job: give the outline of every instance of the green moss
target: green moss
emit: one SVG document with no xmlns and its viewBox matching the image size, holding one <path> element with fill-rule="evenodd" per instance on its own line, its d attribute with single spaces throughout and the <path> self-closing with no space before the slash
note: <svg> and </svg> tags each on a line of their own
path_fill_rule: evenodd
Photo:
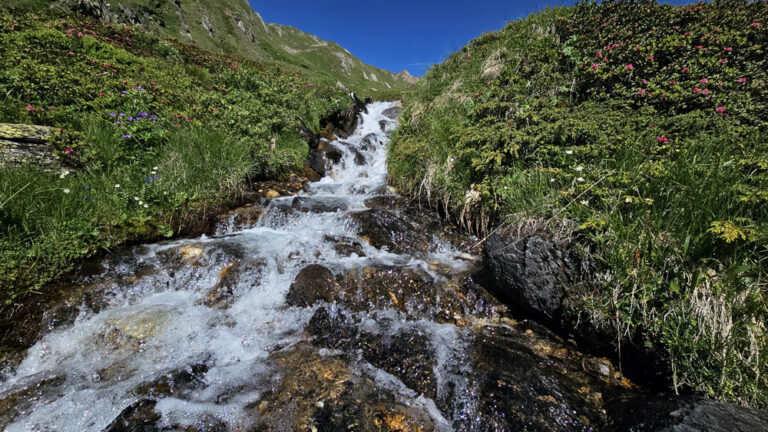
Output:
<svg viewBox="0 0 768 432">
<path fill-rule="evenodd" d="M 502 31 L 481 36 L 431 70 L 407 100 L 405 114 L 390 151 L 390 177 L 411 194 L 429 192 L 430 199 L 445 206 L 468 227 L 484 233 L 496 223 L 521 223 L 534 219 L 544 226 L 561 226 L 593 260 L 602 274 L 601 285 L 573 300 L 572 312 L 601 325 L 615 325 L 624 339 L 660 347 L 674 372 L 677 385 L 755 406 L 768 406 L 766 351 L 768 347 L 766 281 L 768 274 L 768 147 L 768 107 L 767 3 L 734 0 L 675 7 L 642 1 L 615 1 L 549 10 L 510 24 Z"/>
</svg>

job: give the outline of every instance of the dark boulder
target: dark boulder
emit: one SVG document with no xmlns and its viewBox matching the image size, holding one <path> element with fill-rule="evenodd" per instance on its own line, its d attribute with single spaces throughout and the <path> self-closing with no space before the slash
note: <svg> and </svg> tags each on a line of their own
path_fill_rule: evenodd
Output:
<svg viewBox="0 0 768 432">
<path fill-rule="evenodd" d="M 324 140 L 321 140 L 316 148 L 309 149 L 309 161 L 310 167 L 320 175 L 325 175 L 333 165 L 338 163 L 341 161 L 343 154 L 336 146 Z"/>
<path fill-rule="evenodd" d="M 379 249 L 386 247 L 390 252 L 399 253 L 418 251 L 424 252 L 428 250 L 430 245 L 430 239 L 425 232 L 414 229 L 413 225 L 405 218 L 393 212 L 383 210 L 374 209 L 366 211 L 351 213 L 351 217 L 359 226 L 358 234 L 365 237 L 371 245 Z"/>
<path fill-rule="evenodd" d="M 387 109 L 388 110 L 383 111 L 382 115 L 392 120 L 397 120 L 400 116 L 402 111 L 402 107 L 396 106 L 392 107 Z"/>
<path fill-rule="evenodd" d="M 340 311 L 333 313 L 321 307 L 313 316 L 307 327 L 307 331 L 315 337 L 315 344 L 321 347 L 346 351 L 353 359 L 360 353 L 367 362 L 395 376 L 410 389 L 432 398 L 436 397 L 437 381 L 434 371 L 436 363 L 436 355 L 428 336 L 419 328 L 403 328 L 393 335 L 375 334 L 359 329 L 360 324 L 350 314 Z"/>
<path fill-rule="evenodd" d="M 303 212 L 318 213 L 334 212 L 347 210 L 348 206 L 347 202 L 343 199 L 326 197 L 295 197 L 292 202 L 291 207 L 296 210 Z"/>
<path fill-rule="evenodd" d="M 384 195 L 380 196 L 376 196 L 368 199 L 365 202 L 366 207 L 373 209 L 384 210 L 393 209 L 407 205 L 409 200 L 403 196 L 397 195 Z"/>
<path fill-rule="evenodd" d="M 566 290 L 576 279 L 576 267 L 572 255 L 562 251 L 552 242 L 537 236 L 521 239 L 496 233 L 487 238 L 483 246 L 483 255 L 486 268 L 490 276 L 490 291 L 500 299 L 512 307 L 513 312 L 518 311 L 550 323 L 558 323 Z"/>
<path fill-rule="evenodd" d="M 606 431 L 617 432 L 758 432 L 768 431 L 768 413 L 743 407 L 729 403 L 725 403 L 696 396 L 661 396 L 663 397 L 627 398 L 615 398 L 610 401 L 609 406 L 612 422 Z"/>
<path fill-rule="evenodd" d="M 333 274 L 326 268 L 320 265 L 312 264 L 301 270 L 292 283 L 286 298 L 287 303 L 292 306 L 299 306 L 303 307 L 310 306 L 319 301 L 333 301 L 336 290 L 336 285 Z"/>
</svg>

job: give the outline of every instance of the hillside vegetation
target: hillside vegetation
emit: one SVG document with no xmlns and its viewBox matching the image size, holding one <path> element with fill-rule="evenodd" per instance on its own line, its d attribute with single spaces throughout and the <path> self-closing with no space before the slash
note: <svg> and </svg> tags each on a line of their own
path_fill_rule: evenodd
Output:
<svg viewBox="0 0 768 432">
<path fill-rule="evenodd" d="M 337 86 L 315 83 L 304 76 L 236 57 L 215 54 L 135 29 L 44 9 L 36 12 L 0 7 L 0 123 L 19 123 L 54 126 L 66 132 L 56 143 L 55 153 L 66 163 L 63 169 L 52 172 L 33 165 L 0 167 L 0 305 L 9 304 L 16 296 L 34 290 L 70 271 L 79 260 L 124 243 L 175 235 L 213 209 L 236 201 L 251 179 L 278 179 L 304 170 L 308 151 L 298 132 L 298 117 L 316 128 L 321 116 L 346 107 L 350 100 Z"/>
<path fill-rule="evenodd" d="M 574 247 L 598 269 L 598 282 L 570 296 L 571 313 L 596 326 L 614 326 L 624 342 L 642 343 L 663 353 L 674 385 L 757 406 L 768 406 L 768 304 L 766 297 L 768 266 L 768 2 L 729 0 L 675 7 L 644 1 L 583 2 L 571 8 L 552 9 L 509 24 L 501 31 L 483 35 L 430 71 L 406 102 L 405 114 L 390 151 L 390 178 L 405 191 L 430 201 L 481 235 L 501 223 L 572 240 Z"/>
<path fill-rule="evenodd" d="M 251 8 L 246 0 L 180 0 L 159 2 L 152 0 L 115 0 L 108 2 L 96 0 L 22 0 L 33 1 L 59 9 L 73 10 L 101 18 L 108 22 L 143 28 L 154 33 L 185 43 L 193 44 L 209 51 L 231 54 L 262 62 L 272 62 L 287 68 L 304 73 L 316 81 L 342 82 L 349 88 L 366 95 L 381 93 L 397 95 L 410 85 L 407 81 L 389 71 L 366 64 L 336 43 L 323 40 L 290 26 L 267 23 Z M 344 25 L 340 22 L 328 25 Z"/>
</svg>

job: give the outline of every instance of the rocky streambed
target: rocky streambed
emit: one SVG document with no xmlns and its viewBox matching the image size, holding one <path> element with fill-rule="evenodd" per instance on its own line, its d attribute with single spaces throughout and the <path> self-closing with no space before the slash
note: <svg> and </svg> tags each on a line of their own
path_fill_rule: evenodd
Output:
<svg viewBox="0 0 768 432">
<path fill-rule="evenodd" d="M 319 142 L 312 150 L 312 165 L 326 175 L 293 196 L 272 196 L 223 217 L 213 236 L 140 246 L 102 260 L 75 284 L 52 288 L 45 301 L 27 306 L 38 312 L 28 314 L 30 325 L 3 329 L 0 356 L 0 426 L 5 431 L 109 432 L 140 431 L 481 431 L 700 430 L 727 425 L 726 430 L 764 430 L 765 414 L 693 397 L 681 398 L 651 396 L 621 375 L 607 359 L 590 356 L 533 322 L 523 321 L 485 289 L 483 263 L 473 239 L 443 224 L 437 216 L 400 197 L 386 185 L 386 148 L 398 114 L 395 103 L 369 104 L 354 133 L 345 139 Z"/>
</svg>

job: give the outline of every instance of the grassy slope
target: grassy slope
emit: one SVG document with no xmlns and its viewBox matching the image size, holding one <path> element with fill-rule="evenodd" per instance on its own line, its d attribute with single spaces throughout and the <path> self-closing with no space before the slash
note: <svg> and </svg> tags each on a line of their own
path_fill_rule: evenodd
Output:
<svg viewBox="0 0 768 432">
<path fill-rule="evenodd" d="M 131 23 L 130 15 L 138 17 L 142 26 L 153 32 L 187 43 L 193 43 L 207 50 L 238 55 L 261 61 L 276 61 L 285 67 L 303 72 L 315 80 L 335 83 L 339 81 L 363 95 L 374 95 L 382 93 L 402 92 L 409 85 L 391 72 L 365 64 L 334 42 L 325 41 L 292 27 L 265 23 L 259 15 L 251 9 L 246 0 L 180 0 L 181 8 L 173 1 L 159 2 L 148 0 L 120 0 L 111 2 L 111 22 Z M 80 0 L 50 0 L 50 3 L 68 5 L 77 4 Z M 375 75 L 377 81 L 370 79 Z"/>
<path fill-rule="evenodd" d="M 644 2 L 583 3 L 573 8 L 549 10 L 510 24 L 500 32 L 483 35 L 430 71 L 407 102 L 405 116 L 390 151 L 391 179 L 415 195 L 426 195 L 475 231 L 486 232 L 496 221 L 531 226 L 574 238 L 582 253 L 591 255 L 602 275 L 596 287 L 571 295 L 571 312 L 598 325 L 614 325 L 623 337 L 655 346 L 667 355 L 678 385 L 748 404 L 768 406 L 768 351 L 766 281 L 768 274 L 768 143 L 768 3 L 731 0 L 676 8 Z"/>
<path fill-rule="evenodd" d="M 239 58 L 214 54 L 137 30 L 76 16 L 45 12 L 31 13 L 0 8 L 0 122 L 38 124 L 62 127 L 80 137 L 75 144 L 62 142 L 57 152 L 81 163 L 85 168 L 71 173 L 43 172 L 33 166 L 0 169 L 0 305 L 61 276 L 81 259 L 127 242 L 173 235 L 207 211 L 235 200 L 251 178 L 277 179 L 305 168 L 307 149 L 297 132 L 297 116 L 316 126 L 320 116 L 348 105 L 348 97 L 333 85 L 315 84 L 304 76 Z M 268 149 L 274 139 L 277 148 Z"/>
</svg>

